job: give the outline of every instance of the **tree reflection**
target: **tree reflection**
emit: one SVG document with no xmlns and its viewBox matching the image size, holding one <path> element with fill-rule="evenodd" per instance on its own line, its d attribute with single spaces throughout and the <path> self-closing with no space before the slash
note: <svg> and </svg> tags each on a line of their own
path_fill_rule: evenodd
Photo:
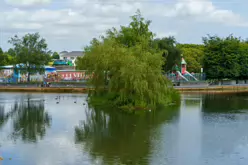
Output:
<svg viewBox="0 0 248 165">
<path fill-rule="evenodd" d="M 13 136 L 16 138 L 21 135 L 22 140 L 24 141 L 28 141 L 37 142 L 38 138 L 42 139 L 44 136 L 46 132 L 46 128 L 50 126 L 51 122 L 51 118 L 48 114 L 44 109 L 44 102 L 39 100 L 40 101 L 30 101 L 28 98 L 28 101 L 23 103 L 18 106 L 18 112 L 14 119 L 13 125 L 14 131 L 17 136 Z"/>
<path fill-rule="evenodd" d="M 13 133 L 9 136 L 15 140 L 19 138 L 26 142 L 36 142 L 44 137 L 46 132 L 46 128 L 50 126 L 51 122 L 51 118 L 47 112 L 45 112 L 44 105 L 44 101 L 42 100 L 31 100 L 29 96 L 28 95 L 27 101 L 22 100 L 20 101 L 16 101 L 14 104 L 11 108 L 9 112 L 5 113 L 4 111 L 4 107 L 0 108 L 0 128 L 4 126 L 10 119 L 13 121 Z"/>
<path fill-rule="evenodd" d="M 77 144 L 82 144 L 85 150 L 89 152 L 94 159 L 100 155 L 104 164 L 114 164 L 118 163 L 131 165 L 134 164 L 144 165 L 149 164 L 149 156 L 152 146 L 151 142 L 151 138 L 158 136 L 157 134 L 152 136 L 159 124 L 163 123 L 167 120 L 168 121 L 177 116 L 179 105 L 165 109 L 167 110 L 159 110 L 155 112 L 147 112 L 141 115 L 134 115 L 122 114 L 114 110 L 108 111 L 104 111 L 96 109 L 88 109 L 86 112 L 86 120 L 81 122 L 79 126 L 75 128 L 75 140 Z"/>
<path fill-rule="evenodd" d="M 248 103 L 247 101 L 248 97 L 248 93 L 231 93 L 229 94 L 208 94 L 204 95 L 203 100 L 203 111 L 207 113 L 220 113 L 227 112 L 231 113 L 240 112 L 240 110 L 247 110 L 248 108 Z"/>
<path fill-rule="evenodd" d="M 4 126 L 11 117 L 17 112 L 17 108 L 18 104 L 19 103 L 15 102 L 13 107 L 12 107 L 11 111 L 10 111 L 6 113 L 5 112 L 5 108 L 4 106 L 0 106 L 0 129 Z"/>
</svg>

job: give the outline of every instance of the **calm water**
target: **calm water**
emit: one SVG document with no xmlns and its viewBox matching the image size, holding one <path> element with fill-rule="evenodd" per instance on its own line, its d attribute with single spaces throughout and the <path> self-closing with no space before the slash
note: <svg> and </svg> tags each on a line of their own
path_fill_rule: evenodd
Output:
<svg viewBox="0 0 248 165">
<path fill-rule="evenodd" d="M 166 111 L 149 112 L 140 116 L 128 115 L 112 112 L 104 112 L 88 108 L 86 101 L 86 95 L 62 94 L 33 94 L 9 93 L 0 93 L 0 154 L 4 159 L 0 164 L 5 165 L 76 165 L 88 164 L 91 165 L 103 164 L 110 165 L 119 164 L 135 165 L 133 164 L 146 165 L 240 165 L 246 165 L 248 161 L 248 94 L 219 95 L 183 95 L 181 105 L 171 107 Z M 60 100 L 55 98 L 60 95 Z"/>
</svg>

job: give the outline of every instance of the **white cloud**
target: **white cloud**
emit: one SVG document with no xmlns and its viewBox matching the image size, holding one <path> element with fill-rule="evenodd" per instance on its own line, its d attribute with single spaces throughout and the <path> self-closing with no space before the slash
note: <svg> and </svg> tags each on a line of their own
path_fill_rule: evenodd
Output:
<svg viewBox="0 0 248 165">
<path fill-rule="evenodd" d="M 50 0 L 5 0 L 6 3 L 11 5 L 18 6 L 30 6 L 39 5 L 48 4 L 52 1 Z"/>
<path fill-rule="evenodd" d="M 165 18 L 166 17 L 172 17 L 180 19 L 187 20 L 192 19 L 201 22 L 213 22 L 218 23 L 235 26 L 248 26 L 247 22 L 242 19 L 239 15 L 229 10 L 219 9 L 218 8 L 214 6 L 212 2 L 208 0 L 181 0 L 173 6 L 173 8 L 164 13 Z"/>
<path fill-rule="evenodd" d="M 30 32 L 38 31 L 51 42 L 57 42 L 59 47 L 63 41 L 60 41 L 61 38 L 67 39 L 72 44 L 77 41 L 81 42 L 82 45 L 76 44 L 79 49 L 92 38 L 97 36 L 113 26 L 126 25 L 128 22 L 129 16 L 134 14 L 137 9 L 140 9 L 143 15 L 147 18 L 152 20 L 152 26 L 154 31 L 159 36 L 166 35 L 164 36 L 182 34 L 180 31 L 183 27 L 176 27 L 178 22 L 184 22 L 185 26 L 193 22 L 199 22 L 212 23 L 221 25 L 238 26 L 248 26 L 241 16 L 229 10 L 221 9 L 213 5 L 213 3 L 209 0 L 181 0 L 171 3 L 167 3 L 163 1 L 159 1 L 125 0 L 120 1 L 108 0 L 64 0 L 55 2 L 52 3 L 57 7 L 51 5 L 49 8 L 26 10 L 28 9 L 18 9 L 14 8 L 0 12 L 0 27 L 2 31 L 14 34 L 18 32 Z M 23 6 L 27 6 L 39 4 L 47 4 L 51 2 L 51 0 L 16 0 L 6 0 L 10 4 L 14 4 Z M 156 19 L 160 19 L 157 22 Z M 65 45 L 68 43 L 63 43 Z"/>
</svg>

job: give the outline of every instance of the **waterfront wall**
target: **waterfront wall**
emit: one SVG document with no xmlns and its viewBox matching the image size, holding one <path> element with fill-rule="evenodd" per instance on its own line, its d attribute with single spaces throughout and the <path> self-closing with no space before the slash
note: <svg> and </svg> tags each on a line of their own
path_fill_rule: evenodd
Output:
<svg viewBox="0 0 248 165">
<path fill-rule="evenodd" d="M 90 90 L 94 90 L 93 88 L 83 87 L 59 87 L 45 87 L 25 86 L 0 86 L 0 92 L 39 92 L 58 93 L 86 93 Z M 248 92 L 248 86 L 220 86 L 210 87 L 212 86 L 204 87 L 191 87 L 187 86 L 189 87 L 176 87 L 175 89 L 183 93 L 190 93 L 194 92 L 199 93 L 210 93 L 214 92 L 217 93 L 236 92 Z"/>
</svg>

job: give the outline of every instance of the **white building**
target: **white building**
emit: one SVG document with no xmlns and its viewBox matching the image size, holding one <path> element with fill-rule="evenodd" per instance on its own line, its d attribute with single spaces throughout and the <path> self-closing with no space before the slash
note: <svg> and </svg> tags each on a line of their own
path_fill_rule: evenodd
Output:
<svg viewBox="0 0 248 165">
<path fill-rule="evenodd" d="M 61 61 L 62 60 L 68 60 L 72 61 L 72 62 L 75 67 L 75 62 L 78 57 L 82 57 L 84 55 L 83 51 L 73 51 L 71 52 L 63 51 L 59 53 Z"/>
</svg>

